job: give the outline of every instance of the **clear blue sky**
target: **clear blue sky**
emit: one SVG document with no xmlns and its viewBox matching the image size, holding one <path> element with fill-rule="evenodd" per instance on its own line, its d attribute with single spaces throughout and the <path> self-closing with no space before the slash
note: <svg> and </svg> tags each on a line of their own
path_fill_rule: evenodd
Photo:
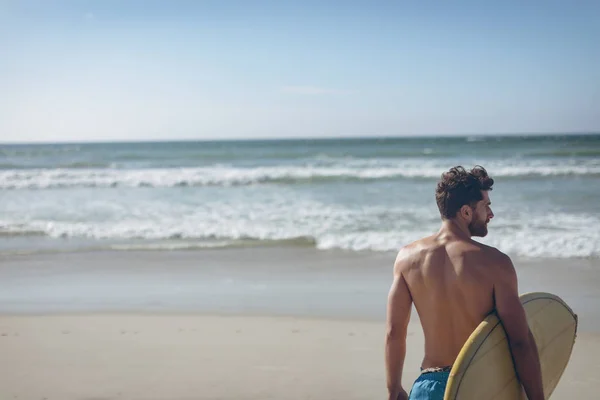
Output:
<svg viewBox="0 0 600 400">
<path fill-rule="evenodd" d="M 600 1 L 442 1 L 436 2 L 268 1 L 15 1 L 0 1 L 0 141 L 56 141 L 316 137 L 600 131 Z"/>
</svg>

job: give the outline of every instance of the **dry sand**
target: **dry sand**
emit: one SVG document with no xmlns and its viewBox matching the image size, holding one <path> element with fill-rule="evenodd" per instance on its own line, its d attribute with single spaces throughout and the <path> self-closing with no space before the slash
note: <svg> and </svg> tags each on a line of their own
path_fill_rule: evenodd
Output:
<svg viewBox="0 0 600 400">
<path fill-rule="evenodd" d="M 0 318 L 0 399 L 63 400 L 162 399 L 166 400 L 221 399 L 381 399 L 386 397 L 383 351 L 383 323 L 369 321 L 266 317 L 147 314 L 89 314 L 85 315 L 5 316 Z M 553 397 L 557 399 L 597 399 L 597 389 L 600 382 L 596 372 L 600 353 L 600 335 L 582 334 L 578 338 L 571 361 Z M 417 375 L 423 343 L 419 324 L 410 324 L 404 385 L 409 386 Z"/>
</svg>

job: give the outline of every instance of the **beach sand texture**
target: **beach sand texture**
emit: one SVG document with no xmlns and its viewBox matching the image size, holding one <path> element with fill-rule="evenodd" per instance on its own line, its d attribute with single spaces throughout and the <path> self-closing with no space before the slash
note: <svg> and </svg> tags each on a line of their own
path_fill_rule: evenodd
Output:
<svg viewBox="0 0 600 400">
<path fill-rule="evenodd" d="M 390 280 L 392 254 L 321 252 L 311 249 L 265 249 L 192 252 L 121 253 L 112 252 L 42 255 L 4 258 L 0 270 L 0 296 L 3 314 L 0 318 L 0 399 L 92 400 L 125 399 L 145 400 L 238 399 L 369 399 L 386 397 L 383 344 L 385 296 Z M 569 261 L 579 274 L 559 272 L 566 267 L 557 260 L 544 263 L 523 263 L 520 271 L 522 286 L 536 290 L 542 288 L 557 289 L 570 304 L 597 304 L 597 266 L 594 261 Z M 599 380 L 595 372 L 600 353 L 600 338 L 593 322 L 597 317 L 591 309 L 581 308 L 582 331 L 579 335 L 570 363 L 552 398 L 596 398 Z M 408 389 L 417 375 L 424 341 L 416 314 L 412 315 L 403 383 Z M 227 296 L 202 296 L 202 288 L 229 285 Z M 553 272 L 539 281 L 540 267 Z M 233 261 L 246 260 L 242 266 Z"/>
</svg>

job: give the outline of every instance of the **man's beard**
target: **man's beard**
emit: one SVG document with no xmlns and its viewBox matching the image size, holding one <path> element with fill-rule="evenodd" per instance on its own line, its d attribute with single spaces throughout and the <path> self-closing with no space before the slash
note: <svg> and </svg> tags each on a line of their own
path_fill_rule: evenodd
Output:
<svg viewBox="0 0 600 400">
<path fill-rule="evenodd" d="M 487 225 L 486 221 L 478 220 L 472 220 L 468 227 L 471 235 L 472 236 L 480 237 L 484 237 L 486 236 L 488 232 Z"/>
</svg>

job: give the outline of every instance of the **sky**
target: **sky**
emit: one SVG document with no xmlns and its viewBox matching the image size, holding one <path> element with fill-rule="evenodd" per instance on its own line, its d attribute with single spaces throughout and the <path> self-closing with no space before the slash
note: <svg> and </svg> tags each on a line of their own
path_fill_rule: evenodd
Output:
<svg viewBox="0 0 600 400">
<path fill-rule="evenodd" d="M 138 140 L 388 136 L 600 132 L 600 1 L 389 1 L 150 1 L 56 1 L 0 0 L 0 142 L 36 142 Z"/>
</svg>

